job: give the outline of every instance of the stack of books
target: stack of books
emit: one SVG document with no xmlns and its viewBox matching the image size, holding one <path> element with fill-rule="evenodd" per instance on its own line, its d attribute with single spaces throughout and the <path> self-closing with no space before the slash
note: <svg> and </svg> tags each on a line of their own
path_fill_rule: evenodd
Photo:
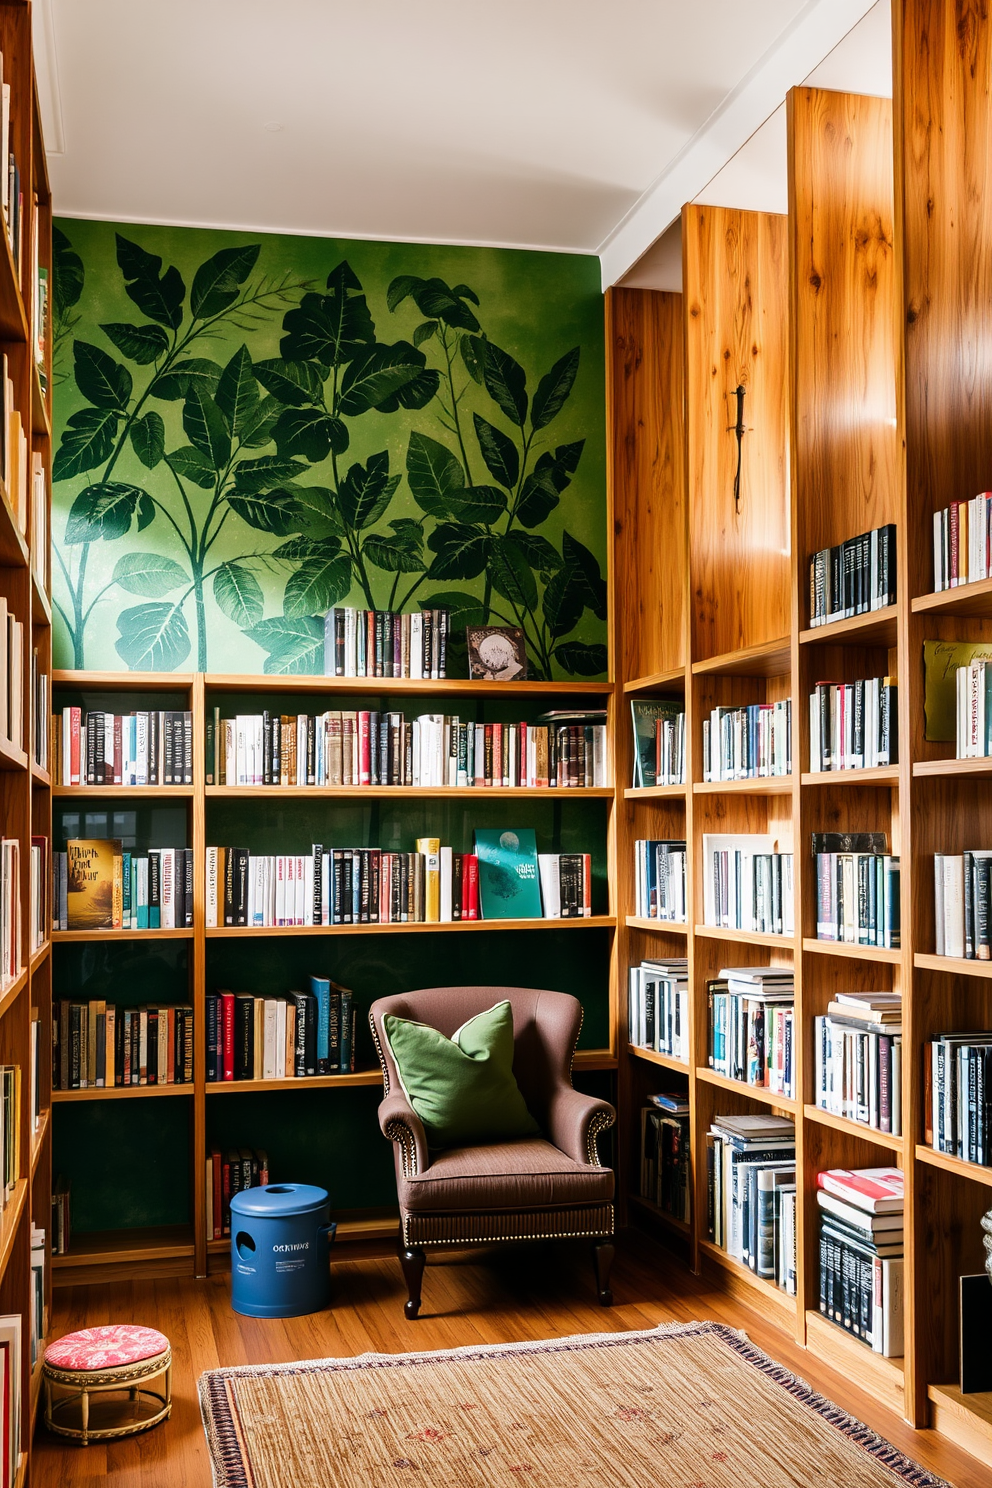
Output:
<svg viewBox="0 0 992 1488">
<path fill-rule="evenodd" d="M 143 857 L 124 850 L 120 839 L 69 839 L 65 852 L 54 853 L 53 927 L 57 930 L 142 930 L 191 928 L 193 923 L 193 852 L 191 848 L 151 848 Z"/>
<path fill-rule="evenodd" d="M 992 492 L 981 492 L 970 500 L 954 502 L 933 514 L 934 591 L 940 591 L 990 577 L 992 556 Z"/>
<path fill-rule="evenodd" d="M 638 788 L 685 784 L 685 709 L 683 701 L 664 699 L 631 699 L 634 746 L 633 787 Z"/>
<path fill-rule="evenodd" d="M 788 1118 L 771 1115 L 716 1115 L 706 1139 L 709 1207 L 708 1237 L 742 1265 L 794 1296 L 796 1291 L 796 1174 L 794 1125 Z"/>
<path fill-rule="evenodd" d="M 898 733 L 897 684 L 893 676 L 885 676 L 845 683 L 818 682 L 810 698 L 810 770 L 815 773 L 885 766 L 897 763 L 898 755 L 897 740 Z"/>
<path fill-rule="evenodd" d="M 902 999 L 898 993 L 874 992 L 841 992 L 828 1004 L 828 1014 L 814 1017 L 814 1100 L 818 1108 L 895 1136 L 902 1135 L 901 1105 L 902 1051 Z"/>
<path fill-rule="evenodd" d="M 640 917 L 684 924 L 687 919 L 686 870 L 686 842 L 682 840 L 635 840 L 635 914 Z"/>
<path fill-rule="evenodd" d="M 992 956 L 992 925 L 990 921 L 990 878 L 992 874 L 992 849 L 970 849 L 961 854 L 934 854 L 936 955 L 988 961 Z"/>
<path fill-rule="evenodd" d="M 903 1284 L 904 1188 L 902 1171 L 894 1168 L 869 1168 L 857 1170 L 831 1170 L 818 1173 L 817 1201 L 820 1211 L 819 1258 L 820 1285 L 819 1306 L 821 1313 L 885 1358 L 903 1355 Z"/>
<path fill-rule="evenodd" d="M 956 731 L 956 757 L 960 759 L 983 758 L 992 755 L 992 665 L 983 659 L 976 659 L 969 664 L 955 668 Z"/>
<path fill-rule="evenodd" d="M 351 677 L 442 679 L 446 678 L 446 657 L 450 612 L 442 607 L 401 614 L 390 611 L 358 610 L 339 606 L 328 610 L 325 619 L 324 642 L 324 674 L 328 676 Z"/>
<path fill-rule="evenodd" d="M 887 525 L 853 537 L 836 546 L 818 551 L 809 559 L 810 607 L 810 626 L 815 627 L 837 620 L 884 608 L 896 602 L 896 524 Z"/>
<path fill-rule="evenodd" d="M 751 834 L 704 834 L 702 867 L 704 892 L 704 920 L 707 925 L 756 933 L 790 936 L 794 934 L 793 881 L 793 853 L 780 851 L 777 839 L 769 835 Z"/>
<path fill-rule="evenodd" d="M 9 610 L 6 598 L 0 595 L 0 744 L 17 751 L 24 750 L 23 690 L 24 626 Z"/>
<path fill-rule="evenodd" d="M 812 833 L 812 849 L 816 862 L 817 904 L 817 938 L 821 940 L 898 949 L 900 942 L 900 860 L 886 852 L 886 834 L 882 832 L 860 833 Z"/>
<path fill-rule="evenodd" d="M 214 1146 L 206 1157 L 206 1222 L 207 1234 L 216 1240 L 231 1234 L 230 1205 L 233 1196 L 254 1187 L 265 1186 L 269 1183 L 269 1163 L 266 1151 L 244 1148 L 223 1150 Z"/>
<path fill-rule="evenodd" d="M 649 1103 L 641 1110 L 641 1142 L 640 1195 L 661 1210 L 686 1223 L 690 1221 L 691 1207 L 690 1123 L 688 1099 L 681 1093 L 661 1093 L 648 1097 Z"/>
<path fill-rule="evenodd" d="M 193 1009 L 189 1004 L 130 1007 L 117 1006 L 99 999 L 83 1002 L 60 1000 L 53 1004 L 53 1089 L 64 1091 L 80 1089 L 191 1084 L 193 1080 Z"/>
<path fill-rule="evenodd" d="M 935 1150 L 987 1167 L 992 1167 L 992 1030 L 941 1034 L 924 1047 L 924 1101 L 926 1142 Z"/>
<path fill-rule="evenodd" d="M 689 1064 L 688 988 L 687 957 L 673 958 L 642 961 L 639 966 L 631 966 L 629 973 L 628 1014 L 628 1041 L 631 1046 L 646 1048 Z"/>
<path fill-rule="evenodd" d="M 756 966 L 723 968 L 717 979 L 707 983 L 710 1027 L 709 1065 L 717 1074 L 791 1098 L 795 1096 L 794 975 L 791 967 Z"/>
<path fill-rule="evenodd" d="M 316 716 L 255 714 L 221 718 L 217 707 L 206 729 L 206 782 L 232 786 L 410 786 L 426 788 L 575 788 L 607 785 L 606 728 L 602 721 L 565 722 L 556 714 L 534 723 L 484 723 L 441 714 L 424 714 L 408 721 L 402 712 L 330 710 Z"/>
<path fill-rule="evenodd" d="M 79 707 L 66 707 L 51 714 L 50 749 L 54 785 L 180 786 L 193 784 L 192 712 L 186 711 L 139 711 L 121 715 L 100 711 L 83 712 Z"/>
<path fill-rule="evenodd" d="M 703 781 L 724 781 L 789 775 L 792 770 L 792 744 L 791 699 L 771 703 L 715 707 L 702 725 Z"/>
<path fill-rule="evenodd" d="M 353 992 L 328 978 L 311 976 L 309 990 L 276 997 L 222 991 L 206 994 L 206 1081 L 211 1082 L 291 1079 L 353 1072 L 356 1022 Z"/>
<path fill-rule="evenodd" d="M 23 962 L 22 945 L 20 882 L 20 844 L 18 839 L 2 838 L 0 842 L 0 991 L 15 980 L 20 973 Z"/>
</svg>

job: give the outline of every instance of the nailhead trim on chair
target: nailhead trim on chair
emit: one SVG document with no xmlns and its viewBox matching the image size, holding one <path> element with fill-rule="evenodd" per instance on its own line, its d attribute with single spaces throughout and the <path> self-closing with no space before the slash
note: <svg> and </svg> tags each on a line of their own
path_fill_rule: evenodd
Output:
<svg viewBox="0 0 992 1488">
<path fill-rule="evenodd" d="M 597 1145 L 599 1135 L 614 1125 L 615 1121 L 615 1115 L 607 1112 L 598 1112 L 591 1118 L 587 1132 L 587 1160 L 590 1165 L 598 1167 L 603 1167 L 599 1157 Z"/>
<path fill-rule="evenodd" d="M 385 1136 L 399 1145 L 401 1152 L 403 1172 L 405 1178 L 410 1178 L 417 1175 L 418 1171 L 415 1139 L 409 1127 L 400 1118 L 394 1118 L 387 1123 L 384 1132 Z"/>
<path fill-rule="evenodd" d="M 483 1244 L 530 1240 L 608 1237 L 614 1233 L 614 1213 L 612 1203 L 575 1210 L 479 1215 L 421 1215 L 404 1213 L 402 1217 L 403 1242 L 407 1247 L 458 1243 Z"/>
</svg>

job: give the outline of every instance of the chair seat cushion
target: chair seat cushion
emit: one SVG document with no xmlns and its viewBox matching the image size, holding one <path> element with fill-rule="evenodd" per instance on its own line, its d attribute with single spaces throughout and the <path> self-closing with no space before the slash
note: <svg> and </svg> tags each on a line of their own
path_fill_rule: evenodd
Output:
<svg viewBox="0 0 992 1488">
<path fill-rule="evenodd" d="M 120 1367 L 150 1359 L 169 1349 L 169 1340 L 161 1333 L 149 1327 L 125 1324 L 100 1326 L 81 1330 L 65 1335 L 47 1347 L 45 1354 L 45 1363 L 61 1370 L 92 1371 Z"/>
<path fill-rule="evenodd" d="M 448 1149 L 433 1156 L 430 1166 L 418 1176 L 398 1179 L 400 1206 L 414 1212 L 513 1211 L 608 1202 L 614 1197 L 614 1177 L 613 1170 L 575 1162 L 546 1140 L 536 1137 L 492 1144 Z"/>
</svg>

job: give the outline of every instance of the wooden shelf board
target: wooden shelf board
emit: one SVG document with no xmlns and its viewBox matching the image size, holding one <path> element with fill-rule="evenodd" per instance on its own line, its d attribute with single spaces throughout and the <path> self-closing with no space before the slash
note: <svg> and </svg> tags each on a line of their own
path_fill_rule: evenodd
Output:
<svg viewBox="0 0 992 1488">
<path fill-rule="evenodd" d="M 32 616 L 36 626 L 50 626 L 52 621 L 50 601 L 40 582 L 33 563 L 31 563 Z"/>
<path fill-rule="evenodd" d="M 53 1270 L 75 1267 L 89 1267 L 192 1256 L 194 1249 L 191 1225 L 181 1225 L 153 1228 L 81 1233 L 73 1234 L 72 1249 L 66 1254 L 52 1256 L 51 1262 Z"/>
<path fill-rule="evenodd" d="M 90 1087 L 68 1090 L 52 1090 L 52 1103 L 83 1101 L 128 1099 L 150 1097 L 189 1096 L 194 1094 L 195 1084 L 191 1083 L 117 1087 Z"/>
<path fill-rule="evenodd" d="M 547 919 L 539 918 L 445 922 L 410 922 L 395 924 L 360 924 L 323 926 L 263 927 L 206 927 L 206 938 L 249 936 L 296 936 L 364 934 L 383 934 L 467 932 L 490 930 L 568 930 L 613 928 L 617 924 L 614 916 L 595 916 L 586 918 Z M 86 932 L 78 932 L 75 938 L 87 938 Z M 141 932 L 141 934 L 159 934 L 163 932 Z M 107 932 L 110 936 L 120 932 Z"/>
<path fill-rule="evenodd" d="M 656 800 L 670 800 L 685 803 L 687 791 L 686 785 L 666 785 L 650 787 L 625 787 L 622 794 L 625 799 L 637 801 Z"/>
<path fill-rule="evenodd" d="M 941 956 L 929 953 L 915 953 L 913 960 L 914 967 L 921 970 L 938 971 L 957 976 L 968 976 L 987 979 L 992 978 L 992 961 Z"/>
<path fill-rule="evenodd" d="M 848 643 L 856 645 L 895 647 L 897 636 L 898 604 L 879 610 L 835 621 L 800 631 L 799 644 L 815 644 Z"/>
<path fill-rule="evenodd" d="M 627 1052 L 630 1057 L 687 1075 L 689 1074 L 689 1065 L 687 1061 L 663 1054 L 651 1049 L 632 1045 L 627 1045 Z"/>
<path fill-rule="evenodd" d="M 4 738 L 0 737 L 0 770 L 13 771 L 28 771 L 28 757 L 26 751 L 17 748 Z"/>
<path fill-rule="evenodd" d="M 246 693 L 305 692 L 352 695 L 358 693 L 421 696 L 540 697 L 549 696 L 609 696 L 615 691 L 613 682 L 594 681 L 556 682 L 526 681 L 491 682 L 467 679 L 354 678 L 311 675 L 273 676 L 205 673 L 204 679 L 206 690 Z"/>
<path fill-rule="evenodd" d="M 52 943 L 140 940 L 173 939 L 193 939 L 195 932 L 192 928 L 176 929 L 128 930 L 53 930 L 51 935 Z"/>
<path fill-rule="evenodd" d="M 773 1282 L 761 1277 L 733 1258 L 721 1247 L 707 1239 L 699 1239 L 700 1254 L 744 1285 L 744 1289 L 752 1289 L 764 1299 L 766 1308 L 777 1315 L 776 1320 L 787 1328 L 791 1335 L 794 1329 L 797 1305 L 796 1298 L 786 1293 Z"/>
<path fill-rule="evenodd" d="M 626 927 L 654 933 L 671 933 L 679 935 L 684 935 L 688 933 L 688 926 L 686 922 L 665 921 L 648 917 L 636 916 L 625 916 Z"/>
<path fill-rule="evenodd" d="M 787 675 L 791 668 L 791 641 L 788 635 L 755 645 L 697 661 L 692 664 L 692 674 L 697 675 L 717 674 L 767 678 Z"/>
<path fill-rule="evenodd" d="M 12 1195 L 0 1216 L 0 1279 L 4 1276 L 10 1259 L 18 1226 L 24 1212 L 28 1188 L 28 1179 L 22 1178 L 17 1181 Z"/>
<path fill-rule="evenodd" d="M 193 686 L 193 673 L 184 673 L 74 670 L 70 669 L 55 669 L 52 674 L 52 685 L 69 687 L 78 692 L 101 691 L 137 691 L 148 690 L 162 692 L 188 691 Z M 269 678 L 257 678 L 259 685 L 268 684 Z M 281 679 L 271 679 L 274 683 Z"/>
<path fill-rule="evenodd" d="M 916 1156 L 919 1161 L 948 1173 L 956 1175 L 987 1187 L 992 1187 L 992 1167 L 985 1167 L 936 1150 L 925 1144 L 916 1144 Z"/>
<path fill-rule="evenodd" d="M 32 360 L 32 396 L 31 400 L 32 418 L 32 433 L 45 437 L 51 437 L 51 421 L 46 398 L 42 388 L 37 363 Z"/>
<path fill-rule="evenodd" d="M 757 945 L 793 951 L 796 949 L 796 939 L 792 936 L 759 933 L 719 927 L 697 923 L 695 927 L 696 937 L 753 945 Z"/>
<path fill-rule="evenodd" d="M 11 981 L 0 993 L 0 1019 L 10 1010 L 28 982 L 28 968 L 23 968 L 16 978 Z"/>
<path fill-rule="evenodd" d="M 793 775 L 786 776 L 760 777 L 735 780 L 699 782 L 693 784 L 693 795 L 719 795 L 726 794 L 756 796 L 790 795 L 793 788 Z"/>
<path fill-rule="evenodd" d="M 652 1201 L 638 1194 L 628 1193 L 628 1202 L 646 1211 L 655 1219 L 677 1233 L 688 1238 L 693 1233 L 691 1224 L 666 1211 Z"/>
<path fill-rule="evenodd" d="M 902 1358 L 888 1359 L 873 1352 L 870 1346 L 848 1333 L 840 1326 L 816 1311 L 809 1309 L 806 1314 L 807 1347 L 820 1358 L 848 1377 L 855 1379 L 860 1386 L 885 1405 L 901 1414 L 904 1408 L 904 1370 Z"/>
<path fill-rule="evenodd" d="M 899 964 L 903 952 L 897 949 L 850 944 L 837 941 L 829 941 L 806 937 L 802 943 L 803 950 L 810 953 L 844 957 L 850 959 L 889 964 Z"/>
<path fill-rule="evenodd" d="M 31 955 L 29 965 L 29 970 L 32 975 L 48 956 L 51 950 L 51 939 L 46 939 Z"/>
<path fill-rule="evenodd" d="M 33 759 L 30 768 L 33 786 L 47 788 L 51 788 L 51 780 L 49 772 L 42 769 Z"/>
<path fill-rule="evenodd" d="M 805 1104 L 803 1110 L 806 1118 L 816 1123 L 872 1143 L 887 1150 L 902 1153 L 905 1145 L 902 1137 L 885 1133 L 865 1124 L 838 1116 L 812 1104 Z"/>
<path fill-rule="evenodd" d="M 83 797 L 98 798 L 119 797 L 138 798 L 168 798 L 185 799 L 192 798 L 196 794 L 193 786 L 129 786 L 109 784 L 73 786 L 57 785 L 52 787 L 52 798 L 78 798 Z"/>
<path fill-rule="evenodd" d="M 798 1111 L 798 1103 L 794 1098 L 772 1092 L 766 1088 L 755 1086 L 723 1076 L 706 1066 L 696 1066 L 696 1079 L 712 1086 L 753 1099 L 764 1105 L 787 1112 L 794 1117 Z"/>
<path fill-rule="evenodd" d="M 861 786 L 899 786 L 899 765 L 892 765 L 855 769 L 828 771 L 804 772 L 801 777 L 802 786 L 831 786 L 839 784 L 851 784 Z"/>
<path fill-rule="evenodd" d="M 309 1077 L 273 1079 L 222 1081 L 210 1081 L 205 1084 L 206 1095 L 224 1093 L 247 1093 L 263 1091 L 285 1091 L 306 1089 L 381 1086 L 383 1079 L 381 1069 L 350 1073 Z"/>
<path fill-rule="evenodd" d="M 920 761 L 913 763 L 913 778 L 942 777 L 958 777 L 971 779 L 992 777 L 992 756 L 968 759 L 951 759 Z"/>
<path fill-rule="evenodd" d="M 931 1406 L 932 1426 L 987 1464 L 992 1458 L 992 1392 L 963 1394 L 957 1384 L 929 1384 L 927 1392 Z"/>
<path fill-rule="evenodd" d="M 980 618 L 992 616 L 992 578 L 975 581 L 950 589 L 915 597 L 910 604 L 914 613 Z"/>
<path fill-rule="evenodd" d="M 684 688 L 686 672 L 684 666 L 665 671 L 640 677 L 624 683 L 623 690 L 625 694 L 632 694 L 670 689 Z"/>
<path fill-rule="evenodd" d="M 41 1155 L 46 1137 L 50 1129 L 51 1119 L 51 1110 L 48 1106 L 41 1111 L 38 1130 L 32 1134 L 31 1145 L 31 1151 L 30 1172 L 33 1179 Z"/>
<path fill-rule="evenodd" d="M 263 797 L 271 799 L 307 798 L 373 799 L 378 798 L 447 799 L 463 798 L 470 795 L 475 798 L 522 797 L 539 799 L 590 798 L 613 799 L 614 787 L 488 787 L 352 786 L 208 786 L 204 789 L 207 798 L 244 798 Z M 175 788 L 159 788 L 164 794 L 175 793 Z"/>
<path fill-rule="evenodd" d="M 27 568 L 30 562 L 28 546 L 23 535 L 20 531 L 5 487 L 0 480 L 0 566 L 5 567 Z M 0 267 L 0 340 L 10 339 L 2 331 L 3 314 L 2 267 Z M 0 245 L 0 259 L 2 257 L 4 246 Z M 3 241 L 6 244 L 6 235 L 2 233 Z"/>
</svg>

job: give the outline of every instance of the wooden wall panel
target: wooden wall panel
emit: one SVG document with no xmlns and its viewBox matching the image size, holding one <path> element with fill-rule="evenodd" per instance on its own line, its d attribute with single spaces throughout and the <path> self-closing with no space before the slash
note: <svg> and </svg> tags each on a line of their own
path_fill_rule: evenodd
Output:
<svg viewBox="0 0 992 1488">
<path fill-rule="evenodd" d="M 791 244 L 793 455 L 798 500 L 796 542 L 802 582 L 809 554 L 900 517 L 902 501 L 900 448 L 896 420 L 898 314 L 895 258 L 893 245 L 892 110 L 887 100 L 799 87 L 789 94 L 789 173 Z M 808 601 L 801 591 L 801 615 L 808 624 Z"/>
<path fill-rule="evenodd" d="M 681 295 L 647 290 L 612 289 L 607 293 L 606 314 L 608 427 L 611 435 L 612 508 L 614 531 L 614 674 L 623 680 L 652 676 L 685 666 L 685 509 Z"/>
<path fill-rule="evenodd" d="M 787 382 L 787 218 L 775 215 L 693 205 L 683 209 L 688 498 L 693 661 L 786 636 L 790 625 Z M 740 509 L 735 509 L 734 485 L 737 457 L 735 388 L 746 388 Z"/>
</svg>

